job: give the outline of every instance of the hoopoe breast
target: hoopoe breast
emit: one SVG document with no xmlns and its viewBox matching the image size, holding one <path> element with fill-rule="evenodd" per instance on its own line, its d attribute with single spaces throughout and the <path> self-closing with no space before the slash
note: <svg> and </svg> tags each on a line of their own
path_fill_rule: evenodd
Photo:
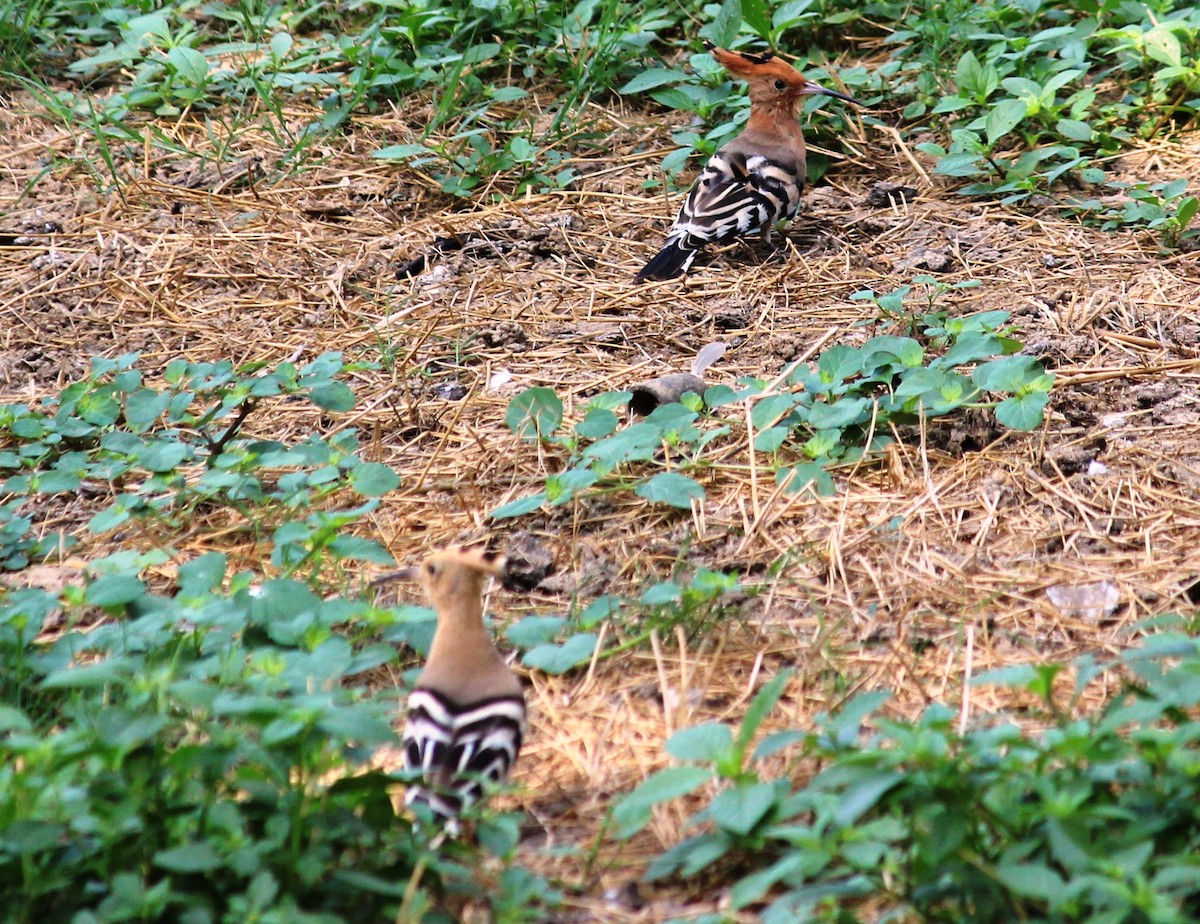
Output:
<svg viewBox="0 0 1200 924">
<path fill-rule="evenodd" d="M 432 689 L 418 687 L 409 695 L 407 719 L 403 737 L 405 768 L 420 772 L 422 781 L 409 787 L 405 802 L 427 805 L 437 817 L 450 821 L 455 819 L 464 808 L 484 796 L 486 788 L 504 782 L 519 753 L 526 726 L 524 701 L 521 695 L 493 697 L 462 705 Z"/>
</svg>

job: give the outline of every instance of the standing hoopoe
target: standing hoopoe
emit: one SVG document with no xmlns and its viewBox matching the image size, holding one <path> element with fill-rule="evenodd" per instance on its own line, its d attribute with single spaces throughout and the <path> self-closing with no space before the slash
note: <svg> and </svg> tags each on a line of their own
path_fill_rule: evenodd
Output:
<svg viewBox="0 0 1200 924">
<path fill-rule="evenodd" d="M 797 116 L 804 95 L 822 94 L 858 104 L 858 100 L 806 80 L 796 69 L 768 53 L 756 55 L 728 51 L 706 43 L 707 49 L 726 70 L 748 81 L 751 110 L 746 129 L 714 154 L 687 195 L 662 250 L 636 275 L 635 282 L 670 279 L 686 273 L 699 249 L 709 243 L 726 243 L 739 236 L 760 232 L 769 244 L 773 224 L 796 215 L 806 177 L 806 147 Z"/>
<path fill-rule="evenodd" d="M 426 805 L 452 835 L 458 832 L 457 817 L 463 808 L 485 796 L 485 787 L 503 782 L 519 753 L 525 728 L 525 704 L 520 682 L 502 659 L 482 621 L 482 592 L 487 577 L 501 573 L 506 559 L 497 553 L 468 549 L 453 549 L 432 554 L 417 568 L 404 573 L 418 579 L 437 614 L 437 624 L 429 656 L 408 701 L 403 743 L 405 769 L 421 772 L 421 781 L 408 787 L 406 802 Z"/>
</svg>

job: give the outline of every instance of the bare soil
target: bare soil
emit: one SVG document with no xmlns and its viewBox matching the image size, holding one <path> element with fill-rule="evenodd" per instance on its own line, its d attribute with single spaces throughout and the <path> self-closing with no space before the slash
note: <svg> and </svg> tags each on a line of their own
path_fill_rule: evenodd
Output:
<svg viewBox="0 0 1200 924">
<path fill-rule="evenodd" d="M 863 127 L 852 142 L 862 155 L 835 165 L 777 249 L 742 244 L 701 258 L 686 281 L 635 288 L 631 277 L 660 243 L 678 201 L 642 187 L 657 176 L 671 126 L 655 115 L 594 109 L 589 127 L 608 136 L 608 153 L 581 158 L 576 189 L 481 205 L 448 198 L 421 172 L 371 160 L 370 151 L 410 138 L 411 124 L 396 115 L 362 118 L 345 135 L 320 141 L 305 169 L 291 176 L 277 169 L 282 153 L 265 131 L 243 128 L 218 166 L 209 130 L 195 118 L 157 125 L 193 157 L 152 149 L 118 152 L 122 192 L 103 191 L 106 168 L 95 149 L 18 98 L 2 111 L 0 400 L 29 402 L 84 374 L 90 356 L 140 351 L 149 372 L 176 358 L 279 362 L 337 350 L 381 365 L 354 378 L 358 409 L 331 420 L 283 403 L 251 418 L 250 432 L 282 439 L 353 426 L 371 458 L 391 464 L 404 478 L 368 526 L 402 563 L 448 543 L 482 540 L 549 551 L 555 573 L 528 595 L 496 592 L 489 603 L 501 621 L 528 613 L 560 614 L 602 593 L 636 593 L 649 582 L 703 567 L 736 570 L 761 591 L 743 606 L 744 619 L 654 642 L 565 677 L 529 676 L 532 729 L 515 779 L 530 819 L 525 859 L 573 888 L 566 920 L 652 922 L 720 904 L 720 890 L 637 885 L 645 861 L 678 839 L 686 813 L 667 809 L 631 844 L 612 845 L 601 823 L 613 800 L 666 761 L 661 742 L 676 728 L 711 719 L 737 721 L 763 679 L 788 666 L 797 673 L 773 721 L 800 727 L 859 691 L 890 687 L 894 713 L 913 716 L 935 700 L 960 706 L 967 721 L 1019 705 L 965 679 L 1004 664 L 1108 654 L 1129 645 L 1139 621 L 1200 602 L 1200 256 L 1163 251 L 1152 233 L 1107 233 L 1059 215 L 1049 203 L 1017 208 L 963 200 L 896 136 Z M 566 457 L 515 439 L 503 422 L 508 400 L 529 385 L 555 388 L 573 421 L 590 396 L 687 367 L 702 345 L 721 339 L 729 351 L 706 375 L 709 384 L 777 374 L 789 362 L 890 329 L 857 290 L 890 291 L 920 273 L 983 283 L 942 297 L 952 313 L 1007 309 L 1023 342 L 1058 375 L 1044 429 L 1009 433 L 979 412 L 914 428 L 884 458 L 835 473 L 836 497 L 784 496 L 765 459 L 750 452 L 740 409 L 729 409 L 736 439 L 701 473 L 708 501 L 690 514 L 617 493 L 498 523 L 487 511 L 538 487 Z M 265 568 L 252 537 L 200 518 L 181 535 L 88 536 L 81 527 L 104 497 L 50 497 L 40 511 L 43 528 L 76 531 L 84 560 L 119 543 L 170 544 L 184 555 L 215 547 Z M 1118 177 L 1148 181 L 1200 174 L 1200 135 L 1138 149 L 1108 167 Z M 1071 587 L 1110 583 L 1111 607 L 1070 606 Z M 912 201 L 891 203 L 871 192 L 884 182 L 914 187 Z"/>
</svg>

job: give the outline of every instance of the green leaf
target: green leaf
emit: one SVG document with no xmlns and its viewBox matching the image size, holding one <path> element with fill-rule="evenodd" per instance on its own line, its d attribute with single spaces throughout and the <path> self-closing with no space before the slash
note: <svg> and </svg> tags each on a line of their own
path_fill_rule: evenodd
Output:
<svg viewBox="0 0 1200 924">
<path fill-rule="evenodd" d="M 505 638 L 519 648 L 526 649 L 551 642 L 568 622 L 562 617 L 547 617 L 528 616 L 507 627 L 504 633 Z"/>
<path fill-rule="evenodd" d="M 954 177 L 971 177 L 978 176 L 987 172 L 981 164 L 979 156 L 967 153 L 956 153 L 940 158 L 934 168 L 935 174 Z"/>
<path fill-rule="evenodd" d="M 682 729 L 674 733 L 666 742 L 665 749 L 669 755 L 679 760 L 716 763 L 725 758 L 733 748 L 733 735 L 729 726 L 724 723 L 710 722 Z"/>
<path fill-rule="evenodd" d="M 489 515 L 494 519 L 505 519 L 524 515 L 537 510 L 548 501 L 547 493 L 543 491 L 504 504 L 492 510 Z"/>
<path fill-rule="evenodd" d="M 641 830 L 650 819 L 652 808 L 659 803 L 689 794 L 714 777 L 714 771 L 707 767 L 670 767 L 657 772 L 644 781 L 617 803 L 613 812 L 613 818 L 617 825 L 617 838 L 627 839 Z"/>
<path fill-rule="evenodd" d="M 869 417 L 868 409 L 871 404 L 869 399 L 862 397 L 842 397 L 830 403 L 817 402 L 809 409 L 808 420 L 811 427 L 818 430 L 835 430 L 844 428 Z"/>
<path fill-rule="evenodd" d="M 179 566 L 177 578 L 181 596 L 196 596 L 213 590 L 219 587 L 225 576 L 227 561 L 225 554 L 218 552 L 207 552 Z"/>
<path fill-rule="evenodd" d="M 752 754 L 752 760 L 763 760 L 782 750 L 804 740 L 807 736 L 805 732 L 793 730 L 774 732 L 764 737 L 755 748 Z"/>
<path fill-rule="evenodd" d="M 1193 196 L 1189 196 L 1179 203 L 1176 213 L 1176 220 L 1181 231 L 1187 228 L 1190 223 L 1200 209 L 1200 198 Z"/>
<path fill-rule="evenodd" d="M 1091 126 L 1085 122 L 1069 119 L 1059 119 L 1056 124 L 1056 130 L 1065 137 L 1073 141 L 1086 142 L 1091 141 L 1095 133 Z"/>
<path fill-rule="evenodd" d="M 763 721 L 779 700 L 792 676 L 791 669 L 782 671 L 763 686 L 747 709 L 737 737 L 737 748 L 743 754 L 758 730 Z"/>
<path fill-rule="evenodd" d="M 721 6 L 714 21 L 700 30 L 699 34 L 701 38 L 707 38 L 718 46 L 728 48 L 734 41 L 741 27 L 742 21 L 742 9 L 741 0 L 726 0 Z"/>
<path fill-rule="evenodd" d="M 1043 863 L 1032 863 L 1006 862 L 998 865 L 995 871 L 996 877 L 1017 895 L 1051 902 L 1062 895 L 1066 884 L 1060 875 Z"/>
<path fill-rule="evenodd" d="M 132 574 L 120 573 L 99 577 L 86 588 L 85 601 L 90 605 L 103 608 L 124 605 L 142 597 L 146 589 L 142 581 Z"/>
<path fill-rule="evenodd" d="M 526 652 L 522 659 L 523 665 L 554 675 L 560 675 L 591 659 L 595 650 L 597 635 L 590 633 L 582 633 L 570 637 L 560 645 L 546 644 L 540 645 Z"/>
<path fill-rule="evenodd" d="M 735 835 L 744 836 L 750 833 L 768 814 L 777 802 L 775 786 L 770 783 L 761 782 L 737 785 L 718 794 L 705 812 L 718 827 Z"/>
<path fill-rule="evenodd" d="M 150 388 L 142 388 L 129 395 L 125 403 L 125 418 L 133 432 L 140 432 L 152 426 L 166 409 L 171 399 L 171 393 Z"/>
<path fill-rule="evenodd" d="M 403 161 L 422 156 L 436 156 L 436 152 L 421 144 L 409 144 L 392 145 L 373 151 L 370 156 L 377 159 L 393 161 Z"/>
<path fill-rule="evenodd" d="M 176 46 L 167 52 L 166 59 L 169 66 L 175 71 L 178 76 L 182 77 L 190 84 L 196 86 L 202 86 L 207 82 L 208 74 L 207 60 L 204 55 L 195 49 L 185 46 Z"/>
<path fill-rule="evenodd" d="M 1003 400 L 995 409 L 996 418 L 999 423 L 1014 430 L 1027 431 L 1035 429 L 1042 424 L 1044 417 L 1044 409 L 1049 399 L 1049 392 L 1039 391 Z"/>
<path fill-rule="evenodd" d="M 681 70 L 670 68 L 655 68 L 643 71 L 629 80 L 617 92 L 623 95 L 641 93 L 668 84 L 684 81 L 688 79 L 688 75 Z"/>
<path fill-rule="evenodd" d="M 1024 101 L 1017 99 L 1008 99 L 999 103 L 989 112 L 985 124 L 985 131 L 989 147 L 993 147 L 997 142 L 1020 124 L 1026 116 L 1028 109 Z"/>
<path fill-rule="evenodd" d="M 350 486 L 359 494 L 366 497 L 379 497 L 398 487 L 400 483 L 400 477 L 391 467 L 383 463 L 375 462 L 366 462 L 358 465 L 350 472 Z"/>
<path fill-rule="evenodd" d="M 193 451 L 191 446 L 181 441 L 174 440 L 160 439 L 148 443 L 136 452 L 136 456 L 138 463 L 149 471 L 159 473 L 173 471 L 179 464 L 192 457 Z"/>
<path fill-rule="evenodd" d="M 206 841 L 163 850 L 154 855 L 153 860 L 154 864 L 171 872 L 182 873 L 199 873 L 208 872 L 219 868 L 222 864 L 221 858 L 212 845 Z"/>
<path fill-rule="evenodd" d="M 593 408 L 587 412 L 584 418 L 575 428 L 575 433 L 577 437 L 589 439 L 600 439 L 608 436 L 616 430 L 619 424 L 618 416 L 607 408 Z"/>
<path fill-rule="evenodd" d="M 506 413 L 505 421 L 510 430 L 520 439 L 527 441 L 545 440 L 557 430 L 563 419 L 563 404 L 551 388 L 535 387 L 526 390 L 514 397 L 509 403 Z"/>
<path fill-rule="evenodd" d="M 848 828 L 856 823 L 864 813 L 876 805 L 881 797 L 904 779 L 904 774 L 894 771 L 867 771 L 842 791 L 833 818 L 839 826 Z"/>
<path fill-rule="evenodd" d="M 0 704 L 0 734 L 5 734 L 12 731 L 29 732 L 33 730 L 33 725 L 25 714 L 19 709 L 12 706 Z"/>
<path fill-rule="evenodd" d="M 355 405 L 355 399 L 353 391 L 345 384 L 341 382 L 330 382 L 313 387 L 308 394 L 312 402 L 322 409 L 337 412 L 346 412 L 352 410 Z"/>
<path fill-rule="evenodd" d="M 53 672 L 42 681 L 41 687 L 51 689 L 94 689 L 127 680 L 127 672 L 121 663 L 110 660 L 105 660 L 76 667 L 70 667 Z"/>
<path fill-rule="evenodd" d="M 704 488 L 691 478 L 674 472 L 658 473 L 647 481 L 640 483 L 635 489 L 635 494 L 649 501 L 663 503 L 682 509 L 690 509 L 693 498 L 703 501 L 705 494 Z"/>
</svg>

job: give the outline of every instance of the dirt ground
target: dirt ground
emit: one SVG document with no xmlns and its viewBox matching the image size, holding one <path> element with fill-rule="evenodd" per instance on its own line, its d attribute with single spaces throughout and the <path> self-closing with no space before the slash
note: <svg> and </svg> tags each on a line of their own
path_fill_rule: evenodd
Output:
<svg viewBox="0 0 1200 924">
<path fill-rule="evenodd" d="M 600 823 L 615 798 L 666 762 L 661 743 L 674 729 L 713 718 L 736 722 L 761 681 L 787 666 L 797 673 L 772 721 L 802 727 L 858 691 L 890 687 L 896 714 L 913 715 L 933 700 L 955 704 L 969 720 L 1008 705 L 992 687 L 966 687 L 965 678 L 1005 664 L 1108 653 L 1126 646 L 1138 621 L 1200 603 L 1200 255 L 1163 253 L 1151 233 L 1106 233 L 1040 208 L 964 201 L 894 134 L 862 127 L 854 149 L 807 198 L 780 251 L 742 245 L 700 259 L 686 282 L 634 288 L 631 276 L 660 243 L 676 205 L 642 183 L 657 176 L 673 122 L 634 112 L 591 111 L 591 127 L 608 135 L 610 153 L 580 158 L 577 188 L 485 206 L 450 199 L 419 171 L 370 160 L 370 151 L 410 139 L 409 124 L 395 115 L 363 118 L 345 135 L 319 142 L 310 167 L 290 177 L 276 168 L 281 153 L 266 133 L 250 128 L 227 140 L 230 154 L 218 165 L 209 131 L 196 119 L 158 125 L 192 156 L 149 148 L 119 153 L 124 195 L 97 190 L 93 171 L 104 169 L 94 148 L 17 98 L 0 115 L 7 141 L 0 160 L 1 401 L 25 401 L 51 393 L 86 371 L 89 356 L 139 351 L 148 371 L 175 359 L 305 360 L 332 349 L 382 365 L 354 380 L 358 409 L 330 421 L 283 406 L 251 420 L 253 434 L 295 440 L 313 428 L 357 427 L 371 457 L 394 466 L 404 481 L 375 514 L 369 527 L 401 563 L 452 541 L 537 542 L 553 552 L 556 574 L 527 597 L 498 591 L 489 602 L 501 621 L 532 612 L 558 615 L 603 593 L 626 593 L 700 566 L 737 571 L 760 592 L 743 606 L 744 617 L 697 637 L 664 638 L 565 677 L 529 676 L 532 726 L 516 778 L 530 821 L 525 860 L 577 890 L 568 897 L 568 920 L 654 922 L 719 904 L 719 895 L 636 886 L 644 861 L 677 840 L 686 813 L 666 810 L 631 844 L 610 844 Z M 516 440 L 503 423 L 508 400 L 526 386 L 552 386 L 573 419 L 590 396 L 688 366 L 700 346 L 721 339 L 729 351 L 706 375 L 710 384 L 778 373 L 789 361 L 888 330 L 856 290 L 888 291 L 922 273 L 982 284 L 943 296 L 952 313 L 1007 309 L 1024 343 L 1058 375 L 1045 428 L 1029 434 L 1006 432 L 983 413 L 930 423 L 878 461 L 835 472 L 835 497 L 784 496 L 748 446 L 739 410 L 730 413 L 737 440 L 700 474 L 708 501 L 690 514 L 618 493 L 496 523 L 487 511 L 536 488 L 566 457 Z M 1200 135 L 1136 150 L 1107 167 L 1114 177 L 1152 181 L 1200 174 Z M 46 505 L 44 528 L 80 531 L 82 558 L 109 550 L 80 530 L 97 501 L 67 498 Z M 170 542 L 181 550 L 235 541 L 202 520 Z M 869 194 L 880 182 L 909 185 L 919 192 L 909 203 L 876 205 Z M 1070 606 L 1071 587 L 1100 584 L 1100 606 Z M 468 240 L 456 250 L 434 244 L 455 234 Z M 255 547 L 225 549 L 257 563 Z"/>
</svg>

